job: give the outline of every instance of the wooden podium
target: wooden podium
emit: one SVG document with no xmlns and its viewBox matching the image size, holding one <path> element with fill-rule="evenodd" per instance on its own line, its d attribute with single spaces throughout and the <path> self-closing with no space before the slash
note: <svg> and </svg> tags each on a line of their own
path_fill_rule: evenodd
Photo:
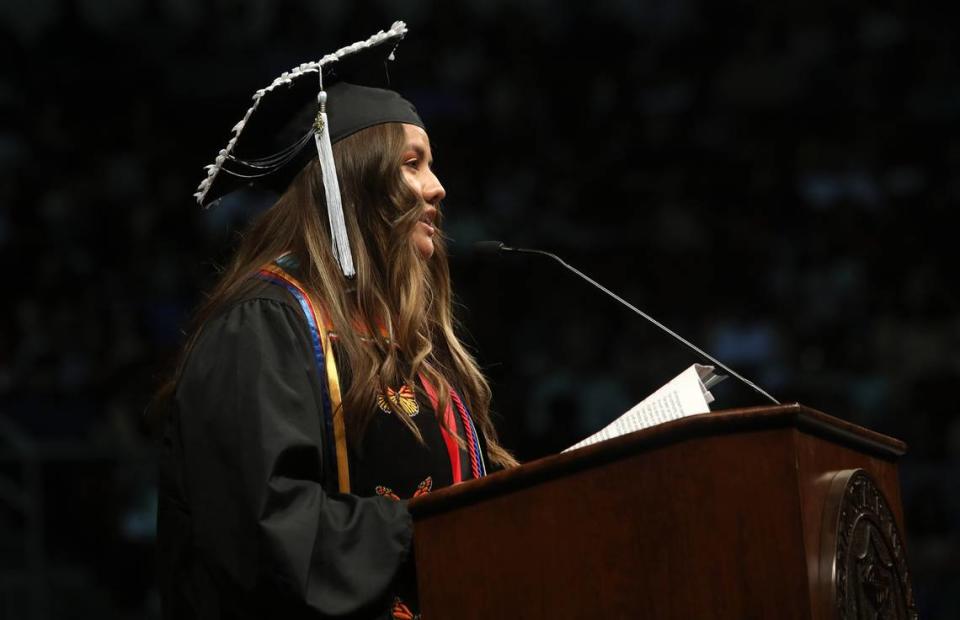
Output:
<svg viewBox="0 0 960 620">
<path fill-rule="evenodd" d="M 905 451 L 905 444 L 798 404 L 723 411 L 693 416 L 567 453 L 556 455 L 410 501 L 415 525 L 415 549 L 421 605 L 424 619 L 709 618 L 913 618 L 916 614 L 905 551 L 903 517 L 895 462 Z"/>
</svg>

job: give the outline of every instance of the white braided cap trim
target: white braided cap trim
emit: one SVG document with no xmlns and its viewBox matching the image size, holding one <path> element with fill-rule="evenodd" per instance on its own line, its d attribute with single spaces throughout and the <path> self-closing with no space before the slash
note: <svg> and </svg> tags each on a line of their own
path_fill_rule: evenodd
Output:
<svg viewBox="0 0 960 620">
<path fill-rule="evenodd" d="M 220 150 L 214 162 L 204 167 L 207 172 L 206 178 L 202 181 L 193 195 L 201 205 L 214 180 L 236 143 L 238 137 L 265 94 L 283 85 L 290 84 L 295 79 L 307 73 L 315 73 L 327 65 L 357 52 L 377 45 L 390 38 L 402 38 L 407 32 L 406 24 L 402 21 L 395 21 L 387 32 L 382 30 L 363 41 L 359 41 L 341 48 L 317 61 L 304 63 L 280 75 L 270 85 L 255 92 L 253 96 L 253 103 L 244 116 L 232 129 L 233 135 L 224 149 Z M 393 52 L 388 59 L 393 60 Z"/>
</svg>

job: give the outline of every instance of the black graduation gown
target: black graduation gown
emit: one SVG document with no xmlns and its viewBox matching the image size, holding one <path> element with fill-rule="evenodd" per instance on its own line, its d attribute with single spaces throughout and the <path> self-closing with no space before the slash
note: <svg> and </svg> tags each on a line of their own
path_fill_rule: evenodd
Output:
<svg viewBox="0 0 960 620">
<path fill-rule="evenodd" d="M 324 453 L 324 425 L 320 407 L 325 387 L 313 356 L 306 320 L 293 296 L 279 286 L 259 282 L 252 291 L 206 323 L 185 365 L 166 424 L 160 462 L 158 525 L 159 569 L 164 618 L 182 620 L 197 618 L 387 618 L 398 591 L 406 598 L 415 597 L 415 584 L 410 573 L 412 525 L 405 498 L 452 483 L 451 467 L 435 416 L 420 394 L 416 421 L 427 445 L 419 444 L 392 413 L 374 417 L 359 453 L 350 450 L 351 494 L 337 493 L 333 455 Z M 469 461 L 461 454 L 465 479 L 470 476 Z"/>
</svg>

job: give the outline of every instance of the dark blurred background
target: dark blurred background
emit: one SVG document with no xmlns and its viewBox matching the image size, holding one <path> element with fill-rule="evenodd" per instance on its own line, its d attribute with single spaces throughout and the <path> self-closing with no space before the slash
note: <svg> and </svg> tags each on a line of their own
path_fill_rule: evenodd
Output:
<svg viewBox="0 0 960 620">
<path fill-rule="evenodd" d="M 688 352 L 549 262 L 517 258 L 480 260 L 471 243 L 486 238 L 555 251 L 778 395 L 905 440 L 911 449 L 900 465 L 911 567 L 923 618 L 959 618 L 960 424 L 952 390 L 960 385 L 960 306 L 954 214 L 960 193 L 960 58 L 955 20 L 920 3 L 846 2 L 820 9 L 805 2 L 708 2 L 701 0 L 598 0 L 566 3 L 526 0 L 319 2 L 152 0 L 1 0 L 0 7 L 0 256 L 8 279 L 0 319 L 0 618 L 156 618 L 159 608 L 153 564 L 155 528 L 154 451 L 140 419 L 150 396 L 169 366 L 189 317 L 258 202 L 234 197 L 204 214 L 190 196 L 257 90 L 283 71 L 405 19 L 411 31 L 389 72 L 394 86 L 417 104 L 432 134 L 438 174 L 447 188 L 446 223 L 464 325 L 494 386 L 502 438 L 524 461 L 553 453 L 597 429 L 696 360 Z M 716 408 L 762 403 L 730 380 L 716 389 Z"/>
</svg>

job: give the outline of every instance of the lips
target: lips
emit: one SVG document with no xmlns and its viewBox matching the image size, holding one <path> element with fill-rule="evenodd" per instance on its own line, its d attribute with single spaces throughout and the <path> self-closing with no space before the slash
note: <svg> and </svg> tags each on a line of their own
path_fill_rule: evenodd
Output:
<svg viewBox="0 0 960 620">
<path fill-rule="evenodd" d="M 433 234 L 435 231 L 434 223 L 437 215 L 437 208 L 430 206 L 425 208 L 419 220 L 419 223 L 423 224 L 427 227 L 429 234 Z"/>
</svg>

